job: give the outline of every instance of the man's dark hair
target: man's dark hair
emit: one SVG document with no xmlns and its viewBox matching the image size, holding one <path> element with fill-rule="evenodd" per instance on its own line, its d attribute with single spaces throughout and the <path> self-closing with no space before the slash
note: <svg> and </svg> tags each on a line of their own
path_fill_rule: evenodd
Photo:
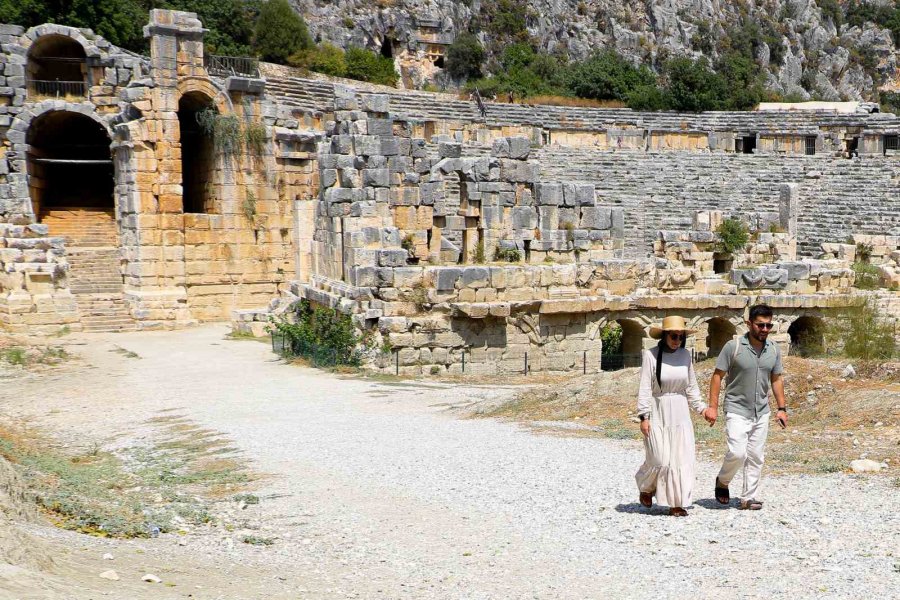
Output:
<svg viewBox="0 0 900 600">
<path fill-rule="evenodd" d="M 765 304 L 759 304 L 751 307 L 749 313 L 749 319 L 752 323 L 757 317 L 766 317 L 771 318 L 773 315 L 773 311 L 771 307 Z"/>
</svg>

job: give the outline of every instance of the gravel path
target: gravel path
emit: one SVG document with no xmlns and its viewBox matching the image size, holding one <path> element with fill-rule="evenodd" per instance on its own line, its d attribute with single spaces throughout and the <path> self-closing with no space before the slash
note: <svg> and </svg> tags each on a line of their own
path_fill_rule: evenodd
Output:
<svg viewBox="0 0 900 600">
<path fill-rule="evenodd" d="M 900 489 L 880 480 L 846 476 L 765 477 L 765 510 L 755 513 L 719 508 L 710 495 L 716 465 L 699 464 L 697 502 L 686 519 L 670 519 L 661 508 L 648 513 L 638 506 L 633 474 L 642 459 L 642 448 L 635 442 L 535 434 L 512 424 L 488 420 L 459 420 L 446 407 L 509 395 L 511 389 L 437 384 L 389 384 L 349 378 L 277 363 L 264 344 L 223 340 L 223 326 L 208 326 L 188 331 L 96 336 L 80 350 L 92 368 L 18 382 L 13 413 L 40 417 L 58 429 L 109 435 L 118 431 L 140 432 L 141 423 L 165 410 L 226 433 L 266 477 L 257 493 L 264 499 L 255 510 L 265 534 L 279 538 L 271 547 L 236 546 L 225 537 L 205 536 L 190 540 L 197 552 L 273 571 L 281 578 L 266 597 L 341 598 L 672 598 L 699 597 L 884 598 L 900 590 Z M 139 354 L 140 360 L 110 352 L 114 344 Z"/>
</svg>

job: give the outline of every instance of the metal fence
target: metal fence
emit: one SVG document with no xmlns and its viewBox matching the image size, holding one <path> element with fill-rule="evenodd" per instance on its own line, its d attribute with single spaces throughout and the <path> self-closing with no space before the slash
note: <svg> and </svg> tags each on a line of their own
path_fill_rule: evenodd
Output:
<svg viewBox="0 0 900 600">
<path fill-rule="evenodd" d="M 30 79 L 27 82 L 27 88 L 30 96 L 62 97 L 70 96 L 86 96 L 86 86 L 84 81 L 37 80 Z"/>
<path fill-rule="evenodd" d="M 335 349 L 305 342 L 304 340 L 293 338 L 273 328 L 271 335 L 272 351 L 287 359 L 298 357 L 307 360 L 314 367 L 359 366 L 361 361 L 359 355 L 354 352 L 340 352 Z"/>
<path fill-rule="evenodd" d="M 259 77 L 259 63 L 258 59 L 250 57 L 236 57 L 212 55 L 207 54 L 204 58 L 205 67 L 210 75 L 225 77 L 234 76 L 242 76 L 255 78 Z"/>
</svg>

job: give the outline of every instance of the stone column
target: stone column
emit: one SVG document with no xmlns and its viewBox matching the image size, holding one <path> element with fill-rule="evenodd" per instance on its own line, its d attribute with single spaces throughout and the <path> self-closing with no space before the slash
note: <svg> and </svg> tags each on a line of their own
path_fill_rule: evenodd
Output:
<svg viewBox="0 0 900 600">
<path fill-rule="evenodd" d="M 784 231 L 792 236 L 797 236 L 799 201 L 799 184 L 795 183 L 787 183 L 781 185 L 780 190 L 779 213 L 780 227 Z"/>
</svg>

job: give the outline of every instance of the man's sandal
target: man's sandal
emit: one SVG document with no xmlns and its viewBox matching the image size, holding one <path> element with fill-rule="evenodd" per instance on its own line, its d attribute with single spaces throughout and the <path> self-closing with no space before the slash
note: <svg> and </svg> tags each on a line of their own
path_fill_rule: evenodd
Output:
<svg viewBox="0 0 900 600">
<path fill-rule="evenodd" d="M 747 500 L 741 500 L 740 505 L 740 509 L 745 510 L 761 510 L 763 505 L 764 504 L 760 501 L 752 499 Z"/>
<path fill-rule="evenodd" d="M 715 483 L 714 495 L 718 503 L 725 505 L 730 504 L 730 494 L 728 486 L 723 486 L 722 487 L 717 477 Z"/>
<path fill-rule="evenodd" d="M 670 516 L 680 517 L 684 517 L 689 516 L 687 512 L 684 508 L 680 507 L 670 507 L 669 512 Z"/>
<path fill-rule="evenodd" d="M 639 496 L 639 500 L 641 505 L 648 508 L 652 507 L 652 493 L 641 492 Z"/>
</svg>

